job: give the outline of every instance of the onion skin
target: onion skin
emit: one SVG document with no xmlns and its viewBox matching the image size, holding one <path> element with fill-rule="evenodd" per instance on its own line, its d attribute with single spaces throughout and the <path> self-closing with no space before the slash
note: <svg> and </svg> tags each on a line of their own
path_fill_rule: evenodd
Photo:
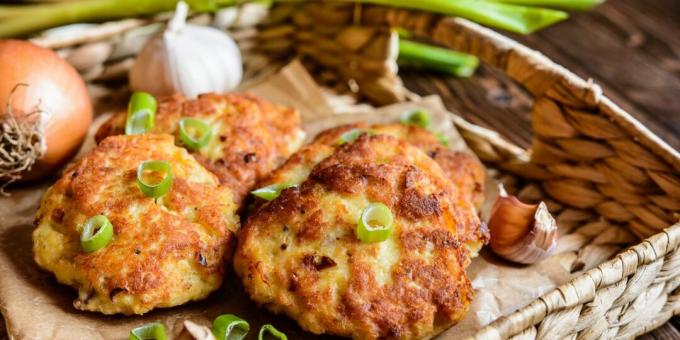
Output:
<svg viewBox="0 0 680 340">
<path fill-rule="evenodd" d="M 49 117 L 45 123 L 44 135 L 47 147 L 42 157 L 36 161 L 31 170 L 22 174 L 21 181 L 31 181 L 40 179 L 50 174 L 75 154 L 85 137 L 93 117 L 92 107 L 85 83 L 74 68 L 52 51 L 23 40 L 0 40 L 0 115 L 7 114 L 7 102 L 11 99 L 11 112 L 19 119 L 37 108 L 48 113 Z M 24 83 L 28 86 L 16 86 Z"/>
</svg>

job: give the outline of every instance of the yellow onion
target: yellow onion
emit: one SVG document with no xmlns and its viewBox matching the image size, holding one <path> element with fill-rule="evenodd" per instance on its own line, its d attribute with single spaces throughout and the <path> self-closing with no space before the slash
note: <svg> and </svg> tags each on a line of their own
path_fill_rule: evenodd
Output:
<svg viewBox="0 0 680 340">
<path fill-rule="evenodd" d="M 75 69 L 51 50 L 20 40 L 0 40 L 0 149 L 0 180 L 1 188 L 14 181 L 26 181 L 39 179 L 50 174 L 76 153 L 86 134 L 92 119 L 92 108 L 85 84 Z"/>
</svg>

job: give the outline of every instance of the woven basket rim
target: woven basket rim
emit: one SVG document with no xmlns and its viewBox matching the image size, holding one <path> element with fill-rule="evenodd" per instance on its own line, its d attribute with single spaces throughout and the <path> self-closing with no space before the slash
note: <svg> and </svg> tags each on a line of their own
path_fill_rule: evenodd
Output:
<svg viewBox="0 0 680 340">
<path fill-rule="evenodd" d="M 585 303 L 591 300 L 596 289 L 608 286 L 619 281 L 621 278 L 633 275 L 640 266 L 654 262 L 676 248 L 680 243 L 680 223 L 676 223 L 663 231 L 619 253 L 613 258 L 585 272 L 568 282 L 553 289 L 532 302 L 509 315 L 499 318 L 476 332 L 470 339 L 505 339 L 517 334 L 524 330 L 541 322 L 548 313 L 575 306 L 577 304 Z M 569 297 L 579 297 L 574 299 Z"/>
</svg>

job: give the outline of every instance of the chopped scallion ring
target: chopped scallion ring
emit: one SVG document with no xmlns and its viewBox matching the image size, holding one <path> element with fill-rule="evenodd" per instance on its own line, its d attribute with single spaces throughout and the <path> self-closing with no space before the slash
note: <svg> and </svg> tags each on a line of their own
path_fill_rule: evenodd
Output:
<svg viewBox="0 0 680 340">
<path fill-rule="evenodd" d="M 154 124 L 155 116 L 153 112 L 146 110 L 140 110 L 129 116 L 128 117 L 126 123 L 125 131 L 127 135 L 143 134 L 146 133 L 152 129 Z"/>
<path fill-rule="evenodd" d="M 168 338 L 166 332 L 165 327 L 162 323 L 154 322 L 156 323 L 151 323 L 135 328 L 131 331 L 128 340 L 167 340 Z"/>
<path fill-rule="evenodd" d="M 212 135 L 212 132 L 210 127 L 205 121 L 194 118 L 182 118 L 179 122 L 179 133 L 181 141 L 191 150 L 197 150 L 206 145 L 209 141 Z"/>
<path fill-rule="evenodd" d="M 443 145 L 448 147 L 450 144 L 449 140 L 447 136 L 440 132 L 441 133 L 437 133 L 436 136 L 439 142 Z"/>
<path fill-rule="evenodd" d="M 394 221 L 392 212 L 387 206 L 381 203 L 371 203 L 364 209 L 360 218 L 357 224 L 356 235 L 362 242 L 367 243 L 381 242 L 387 240 L 393 232 L 393 223 Z"/>
<path fill-rule="evenodd" d="M 150 94 L 143 92 L 134 92 L 131 98 L 128 107 L 128 113 L 125 128 L 125 132 L 127 135 L 148 133 L 153 128 L 155 121 L 155 115 L 157 108 L 157 104 L 155 98 Z"/>
<path fill-rule="evenodd" d="M 430 124 L 430 120 L 429 113 L 423 109 L 414 109 L 416 110 L 407 111 L 402 114 L 401 121 L 402 124 L 419 126 L 423 128 L 428 128 Z"/>
<path fill-rule="evenodd" d="M 282 191 L 288 188 L 296 186 L 296 184 L 281 183 L 278 183 L 270 185 L 251 191 L 254 196 L 261 198 L 265 200 L 270 201 L 276 199 L 280 195 Z"/>
<path fill-rule="evenodd" d="M 111 223 L 105 215 L 96 215 L 87 220 L 82 227 L 81 236 L 81 248 L 87 253 L 91 253 L 103 248 L 106 247 L 113 237 L 114 231 Z"/>
<path fill-rule="evenodd" d="M 355 128 L 350 130 L 349 130 L 340 136 L 338 141 L 338 145 L 342 145 L 346 143 L 350 143 L 355 141 L 362 134 L 367 132 L 361 129 Z"/>
<path fill-rule="evenodd" d="M 258 340 L 263 340 L 268 338 L 272 338 L 280 340 L 287 340 L 287 336 L 282 332 L 278 330 L 273 326 L 270 324 L 266 324 L 261 327 L 261 328 L 258 335 Z"/>
<path fill-rule="evenodd" d="M 149 160 L 139 164 L 137 171 L 137 183 L 141 191 L 148 197 L 157 198 L 163 196 L 171 188 L 173 179 L 171 166 L 167 161 Z M 158 175 L 162 175 L 162 177 L 158 179 Z"/>
<path fill-rule="evenodd" d="M 248 322 L 232 314 L 225 314 L 217 317 L 213 323 L 212 332 L 217 340 L 241 340 L 246 336 L 250 329 Z"/>
</svg>

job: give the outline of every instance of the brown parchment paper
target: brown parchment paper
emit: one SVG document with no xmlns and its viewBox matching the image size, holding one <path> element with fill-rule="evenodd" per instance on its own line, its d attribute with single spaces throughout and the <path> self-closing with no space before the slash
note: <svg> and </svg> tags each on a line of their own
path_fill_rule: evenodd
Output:
<svg viewBox="0 0 680 340">
<path fill-rule="evenodd" d="M 202 325 L 209 325 L 217 315 L 228 313 L 236 314 L 249 321 L 251 326 L 250 337 L 254 338 L 261 324 L 271 323 L 288 334 L 289 339 L 305 339 L 332 338 L 305 333 L 292 321 L 286 317 L 273 315 L 249 301 L 233 272 L 229 272 L 223 288 L 213 294 L 206 300 L 164 310 L 157 310 L 140 317 L 106 316 L 76 310 L 71 304 L 77 293 L 72 288 L 58 284 L 51 274 L 42 271 L 33 263 L 31 236 L 34 216 L 41 196 L 54 178 L 44 183 L 12 189 L 10 198 L 0 198 L 0 309 L 5 319 L 10 338 L 21 339 L 127 339 L 130 329 L 148 322 L 159 321 L 165 324 L 173 338 L 192 339 L 182 324 L 187 319 Z M 346 123 L 364 120 L 372 123 L 394 121 L 406 110 L 420 107 L 430 111 L 434 129 L 445 134 L 455 149 L 466 150 L 465 143 L 455 129 L 439 97 L 431 96 L 412 102 L 398 104 L 376 109 L 365 106 L 343 105 L 340 113 L 331 103 L 338 98 L 329 98 L 317 86 L 299 63 L 294 62 L 269 79 L 245 90 L 275 102 L 296 107 L 302 113 L 305 129 L 309 137 L 326 128 Z M 462 322 L 440 335 L 438 339 L 458 339 L 473 334 L 475 330 L 497 318 L 527 304 L 557 285 L 567 282 L 571 278 L 566 263 L 570 263 L 568 255 L 558 255 L 532 266 L 515 266 L 499 259 L 486 250 L 472 264 L 467 270 L 477 294 L 467 316 Z M 80 153 L 87 152 L 94 144 L 90 134 Z M 97 118 L 91 129 L 91 133 L 109 116 L 105 114 Z M 488 185 L 488 198 L 495 195 L 495 185 L 492 180 Z"/>
</svg>

